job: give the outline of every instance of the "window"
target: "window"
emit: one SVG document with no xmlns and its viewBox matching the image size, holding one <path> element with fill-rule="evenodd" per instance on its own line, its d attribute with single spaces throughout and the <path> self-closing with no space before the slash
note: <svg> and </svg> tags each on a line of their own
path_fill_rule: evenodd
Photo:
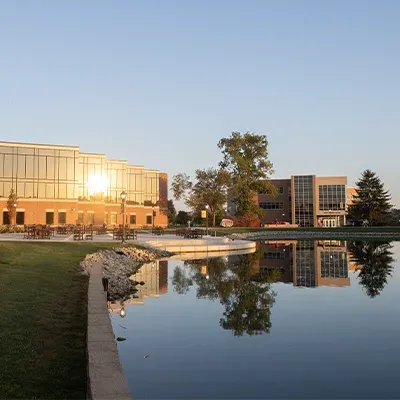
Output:
<svg viewBox="0 0 400 400">
<path fill-rule="evenodd" d="M 130 224 L 132 225 L 136 225 L 136 215 L 132 215 L 131 213 L 130 218 Z"/>
<path fill-rule="evenodd" d="M 46 225 L 50 225 L 54 224 L 54 212 L 46 212 Z"/>
<path fill-rule="evenodd" d="M 282 202 L 260 202 L 259 205 L 260 208 L 267 210 L 283 210 L 284 208 L 284 203 Z"/>
<path fill-rule="evenodd" d="M 151 215 L 147 215 L 146 218 L 146 224 L 148 224 L 148 225 L 152 224 L 152 217 Z"/>
<path fill-rule="evenodd" d="M 78 212 L 78 218 L 77 223 L 79 224 L 83 224 L 84 220 L 84 213 L 82 212 Z"/>
<path fill-rule="evenodd" d="M 23 211 L 19 211 L 19 213 L 17 210 L 16 215 L 16 224 L 19 225 L 24 225 L 24 217 L 25 213 Z"/>
<path fill-rule="evenodd" d="M 87 217 L 87 222 L 90 226 L 91 225 L 94 223 L 94 213 L 88 213 L 87 215 L 88 219 Z"/>
<path fill-rule="evenodd" d="M 346 201 L 346 192 L 345 185 L 319 185 L 319 209 L 327 211 L 330 210 L 344 210 Z"/>
<path fill-rule="evenodd" d="M 58 212 L 58 224 L 66 224 L 66 212 Z"/>
<path fill-rule="evenodd" d="M 117 223 L 117 214 L 111 214 L 111 219 L 110 221 L 111 225 L 116 225 Z"/>
<path fill-rule="evenodd" d="M 10 224 L 10 220 L 9 216 L 8 211 L 3 211 L 3 223 L 4 225 L 8 225 Z"/>
<path fill-rule="evenodd" d="M 279 188 L 279 194 L 282 195 L 284 194 L 284 187 L 282 186 L 280 187 Z"/>
</svg>

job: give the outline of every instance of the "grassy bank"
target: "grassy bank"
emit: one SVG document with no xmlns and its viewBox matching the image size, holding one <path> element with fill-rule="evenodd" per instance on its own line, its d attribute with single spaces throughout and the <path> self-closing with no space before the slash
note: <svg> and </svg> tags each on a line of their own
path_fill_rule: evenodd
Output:
<svg viewBox="0 0 400 400">
<path fill-rule="evenodd" d="M 86 395 L 86 340 L 87 318 L 87 293 L 88 277 L 78 274 L 78 263 L 87 254 L 116 244 L 86 243 L 36 243 L 0 242 L 0 302 L 1 306 L 0 323 L 0 398 L 13 399 L 25 399 L 29 398 L 46 399 L 67 398 L 84 399 Z"/>
</svg>

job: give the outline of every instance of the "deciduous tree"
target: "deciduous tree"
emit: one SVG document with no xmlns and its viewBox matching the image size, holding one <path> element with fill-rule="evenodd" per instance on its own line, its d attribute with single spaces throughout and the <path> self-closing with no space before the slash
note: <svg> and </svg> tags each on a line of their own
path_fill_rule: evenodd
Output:
<svg viewBox="0 0 400 400">
<path fill-rule="evenodd" d="M 209 212 L 212 218 L 212 224 L 215 226 L 216 217 L 218 213 L 223 213 L 223 208 L 227 198 L 227 192 L 230 182 L 230 175 L 226 170 L 213 168 L 204 170 L 198 169 L 195 172 L 195 182 L 192 182 L 186 174 L 178 174 L 173 177 L 172 188 L 173 193 L 176 200 L 184 199 L 187 206 L 191 208 L 193 214 L 200 213 L 207 205 L 209 208 Z"/>
<path fill-rule="evenodd" d="M 236 206 L 236 215 L 243 215 L 249 212 L 254 213 L 261 217 L 263 212 L 254 201 L 255 194 L 260 192 L 269 193 L 273 196 L 277 194 L 276 188 L 270 183 L 269 178 L 273 170 L 273 166 L 268 157 L 268 143 L 266 135 L 259 135 L 251 132 L 247 132 L 243 134 L 239 132 L 232 132 L 231 137 L 220 139 L 218 146 L 222 152 L 223 158 L 220 163 L 220 167 L 227 170 L 230 174 L 232 180 L 231 193 L 232 199 Z"/>
</svg>

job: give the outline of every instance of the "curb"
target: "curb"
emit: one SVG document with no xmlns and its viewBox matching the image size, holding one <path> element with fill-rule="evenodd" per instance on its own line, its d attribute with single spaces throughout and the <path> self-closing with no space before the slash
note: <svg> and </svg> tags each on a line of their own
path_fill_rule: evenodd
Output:
<svg viewBox="0 0 400 400">
<path fill-rule="evenodd" d="M 92 400 L 115 399 L 127 400 L 132 398 L 119 358 L 118 351 L 107 307 L 107 293 L 104 289 L 102 280 L 103 272 L 103 266 L 99 263 L 94 263 L 91 269 L 89 281 L 88 296 L 87 360 L 88 385 L 87 398 Z"/>
</svg>

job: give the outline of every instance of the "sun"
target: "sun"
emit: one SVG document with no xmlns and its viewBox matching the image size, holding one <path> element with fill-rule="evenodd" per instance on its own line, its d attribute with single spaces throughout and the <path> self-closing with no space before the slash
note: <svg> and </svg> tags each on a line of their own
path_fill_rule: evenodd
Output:
<svg viewBox="0 0 400 400">
<path fill-rule="evenodd" d="M 87 186 L 89 195 L 94 195 L 106 192 L 107 188 L 107 180 L 105 176 L 101 175 L 90 175 L 88 178 L 87 182 Z"/>
</svg>

